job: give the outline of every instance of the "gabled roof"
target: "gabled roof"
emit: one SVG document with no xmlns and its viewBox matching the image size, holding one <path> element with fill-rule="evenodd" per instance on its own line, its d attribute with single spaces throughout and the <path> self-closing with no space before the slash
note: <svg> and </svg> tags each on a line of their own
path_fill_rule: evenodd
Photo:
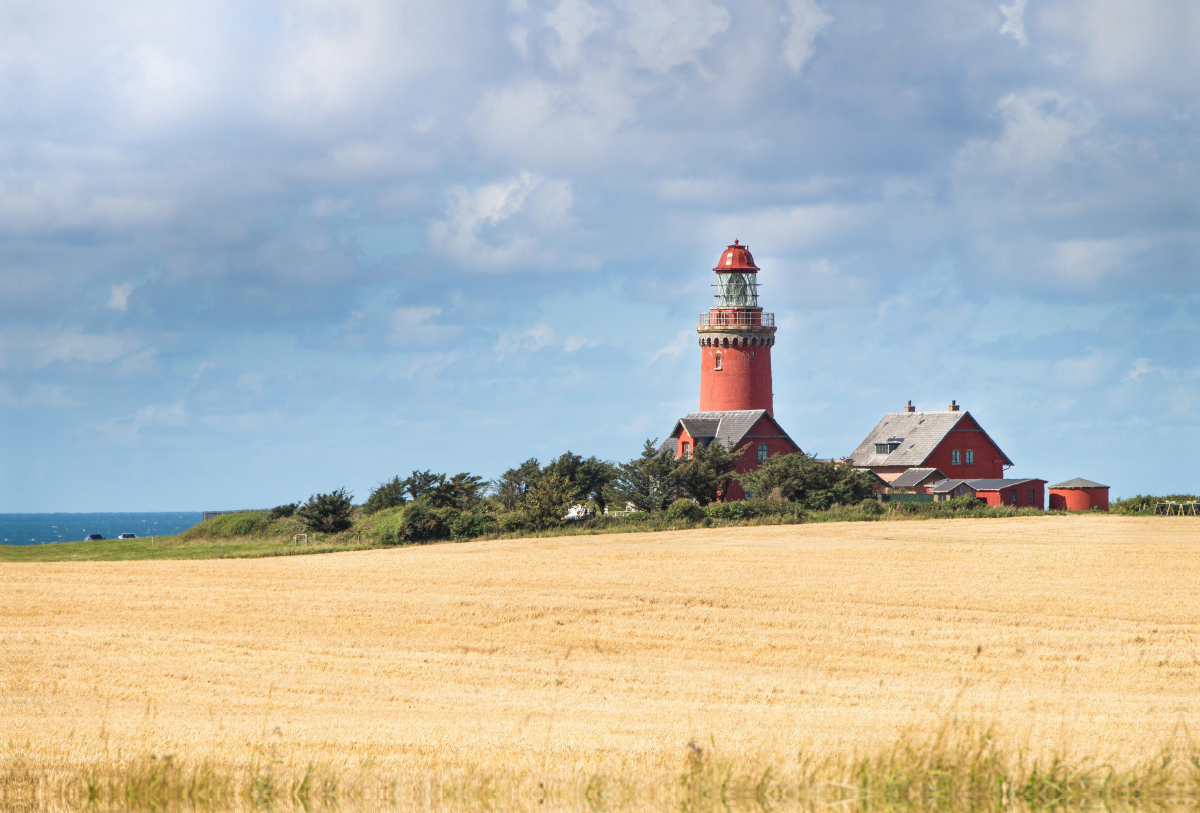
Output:
<svg viewBox="0 0 1200 813">
<path fill-rule="evenodd" d="M 964 485 L 973 491 L 975 490 L 970 481 L 959 479 L 946 479 L 928 486 L 931 493 L 946 493 L 951 492 L 960 486 Z"/>
<path fill-rule="evenodd" d="M 1035 478 L 1013 479 L 977 479 L 966 481 L 972 487 L 977 491 L 997 491 L 1001 489 L 1030 482 L 1045 482 Z"/>
<path fill-rule="evenodd" d="M 913 488 L 918 486 L 931 477 L 935 477 L 938 480 L 943 480 L 947 477 L 936 468 L 910 468 L 891 481 L 890 486 L 896 488 Z"/>
<path fill-rule="evenodd" d="M 678 420 L 670 436 L 677 439 L 684 431 L 698 443 L 702 443 L 706 446 L 714 440 L 719 441 L 728 448 L 735 448 L 764 416 L 778 430 L 779 434 L 786 438 L 799 450 L 799 445 L 794 442 L 767 411 L 761 410 L 750 410 L 703 412 L 690 413 Z"/>
<path fill-rule="evenodd" d="M 1053 489 L 1076 489 L 1099 488 L 1109 488 L 1109 486 L 1104 485 L 1088 480 L 1081 478 L 1075 478 L 1049 487 Z"/>
<path fill-rule="evenodd" d="M 891 466 L 920 467 L 955 427 L 971 413 L 964 412 L 938 411 L 934 412 L 888 413 L 862 442 L 850 456 L 856 467 Z M 876 454 L 875 443 L 884 444 L 899 441 L 899 446 L 889 454 Z M 983 434 L 1001 454 L 1006 465 L 1014 465 L 1008 457 L 973 418 L 972 419 Z"/>
</svg>

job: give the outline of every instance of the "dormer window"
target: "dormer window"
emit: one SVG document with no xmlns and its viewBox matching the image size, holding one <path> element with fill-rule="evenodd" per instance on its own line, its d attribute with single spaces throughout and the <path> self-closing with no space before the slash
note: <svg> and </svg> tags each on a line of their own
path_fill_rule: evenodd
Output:
<svg viewBox="0 0 1200 813">
<path fill-rule="evenodd" d="M 875 453 L 878 455 L 887 455 L 896 450 L 901 444 L 904 438 L 889 438 L 887 442 L 880 443 L 880 442 L 875 443 Z"/>
</svg>

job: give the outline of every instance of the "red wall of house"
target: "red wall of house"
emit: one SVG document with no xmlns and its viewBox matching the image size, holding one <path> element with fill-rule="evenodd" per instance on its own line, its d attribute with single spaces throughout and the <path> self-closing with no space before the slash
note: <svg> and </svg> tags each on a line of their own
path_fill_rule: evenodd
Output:
<svg viewBox="0 0 1200 813">
<path fill-rule="evenodd" d="M 1109 488 L 1085 488 L 1081 489 L 1050 489 L 1050 510 L 1085 511 L 1094 508 L 1105 511 L 1109 510 Z"/>
<path fill-rule="evenodd" d="M 984 501 L 989 505 L 1006 505 L 1021 508 L 1033 507 L 1045 511 L 1045 491 L 1046 481 L 1040 480 L 1031 480 L 1012 487 L 1004 488 L 997 491 L 980 491 L 976 493 L 977 498 Z M 1035 491 L 1034 500 L 1032 504 L 1028 501 L 1028 492 L 1031 488 Z M 1017 491 L 1017 501 L 1014 506 L 1012 498 L 1013 491 Z"/>
<path fill-rule="evenodd" d="M 798 448 L 785 437 L 780 435 L 776 426 L 768 419 L 762 418 L 754 426 L 743 440 L 741 445 L 750 444 L 748 448 L 739 461 L 736 470 L 738 474 L 758 469 L 757 448 L 759 443 L 767 443 L 768 457 L 799 452 Z M 746 497 L 740 483 L 735 481 L 730 484 L 726 497 L 726 501 L 742 500 Z M 677 457 L 682 455 L 683 443 L 687 442 L 692 450 L 696 447 L 694 441 L 684 429 L 677 441 L 676 448 Z"/>
<path fill-rule="evenodd" d="M 976 422 L 968 415 L 964 415 L 957 425 L 920 465 L 926 468 L 936 468 L 952 479 L 997 479 L 1004 477 L 1004 459 L 998 448 L 990 441 Z M 975 465 L 966 465 L 966 450 L 974 450 Z M 952 465 L 954 449 L 960 451 L 960 465 Z"/>
<path fill-rule="evenodd" d="M 699 412 L 763 409 L 773 415 L 773 400 L 770 346 L 752 347 L 701 347 L 701 379 Z M 715 370 L 715 362 L 718 355 L 722 358 L 722 370 Z"/>
</svg>

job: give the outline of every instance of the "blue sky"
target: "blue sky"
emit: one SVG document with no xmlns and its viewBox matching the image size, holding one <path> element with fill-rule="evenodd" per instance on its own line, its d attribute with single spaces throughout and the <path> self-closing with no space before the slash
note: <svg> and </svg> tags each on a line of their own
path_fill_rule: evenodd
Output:
<svg viewBox="0 0 1200 813">
<path fill-rule="evenodd" d="M 805 450 L 824 457 L 848 454 L 886 411 L 964 404 L 1015 461 L 1012 476 L 1099 479 L 1119 494 L 1200 490 L 1190 450 L 1200 425 L 1200 127 L 1200 10 L 1185 0 L 913 0 L 909 2 L 647 0 L 480 3 L 355 1 L 46 3 L 6 5 L 0 27 L 0 511 L 191 510 L 270 506 L 346 485 L 362 501 L 376 482 L 419 468 L 495 476 L 533 455 L 545 460 L 566 450 L 624 461 L 698 403 L 697 313 L 709 307 L 712 264 L 734 237 L 749 244 L 761 268 L 763 303 L 780 324 L 774 355 L 776 416 Z"/>
</svg>

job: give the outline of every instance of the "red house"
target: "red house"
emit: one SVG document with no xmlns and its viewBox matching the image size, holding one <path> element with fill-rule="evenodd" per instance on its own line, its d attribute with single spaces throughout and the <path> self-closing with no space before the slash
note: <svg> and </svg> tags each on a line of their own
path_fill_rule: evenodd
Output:
<svg viewBox="0 0 1200 813">
<path fill-rule="evenodd" d="M 968 485 L 974 488 L 976 498 L 985 502 L 989 505 L 1006 505 L 1019 508 L 1035 508 L 1045 511 L 1045 489 L 1047 481 L 1039 479 L 978 479 L 969 481 Z"/>
<path fill-rule="evenodd" d="M 741 473 L 753 470 L 769 457 L 800 452 L 800 448 L 765 409 L 750 410 L 720 411 L 691 413 L 678 420 L 665 447 L 679 458 L 688 458 L 697 447 L 706 448 L 716 440 L 731 449 L 749 445 L 737 465 L 736 472 Z M 733 481 L 724 499 L 731 501 L 744 499 L 744 492 L 739 482 Z"/>
<path fill-rule="evenodd" d="M 1109 487 L 1083 478 L 1075 478 L 1068 481 L 1050 486 L 1050 510 L 1083 511 L 1094 510 L 1109 511 Z"/>
<path fill-rule="evenodd" d="M 960 411 L 960 407 L 953 401 L 945 412 L 917 412 L 910 402 L 904 412 L 887 414 L 849 457 L 856 467 L 870 470 L 889 483 L 911 469 L 935 469 L 947 478 L 963 480 L 998 479 L 1003 477 L 1005 467 L 1014 464 L 969 413 Z"/>
</svg>

